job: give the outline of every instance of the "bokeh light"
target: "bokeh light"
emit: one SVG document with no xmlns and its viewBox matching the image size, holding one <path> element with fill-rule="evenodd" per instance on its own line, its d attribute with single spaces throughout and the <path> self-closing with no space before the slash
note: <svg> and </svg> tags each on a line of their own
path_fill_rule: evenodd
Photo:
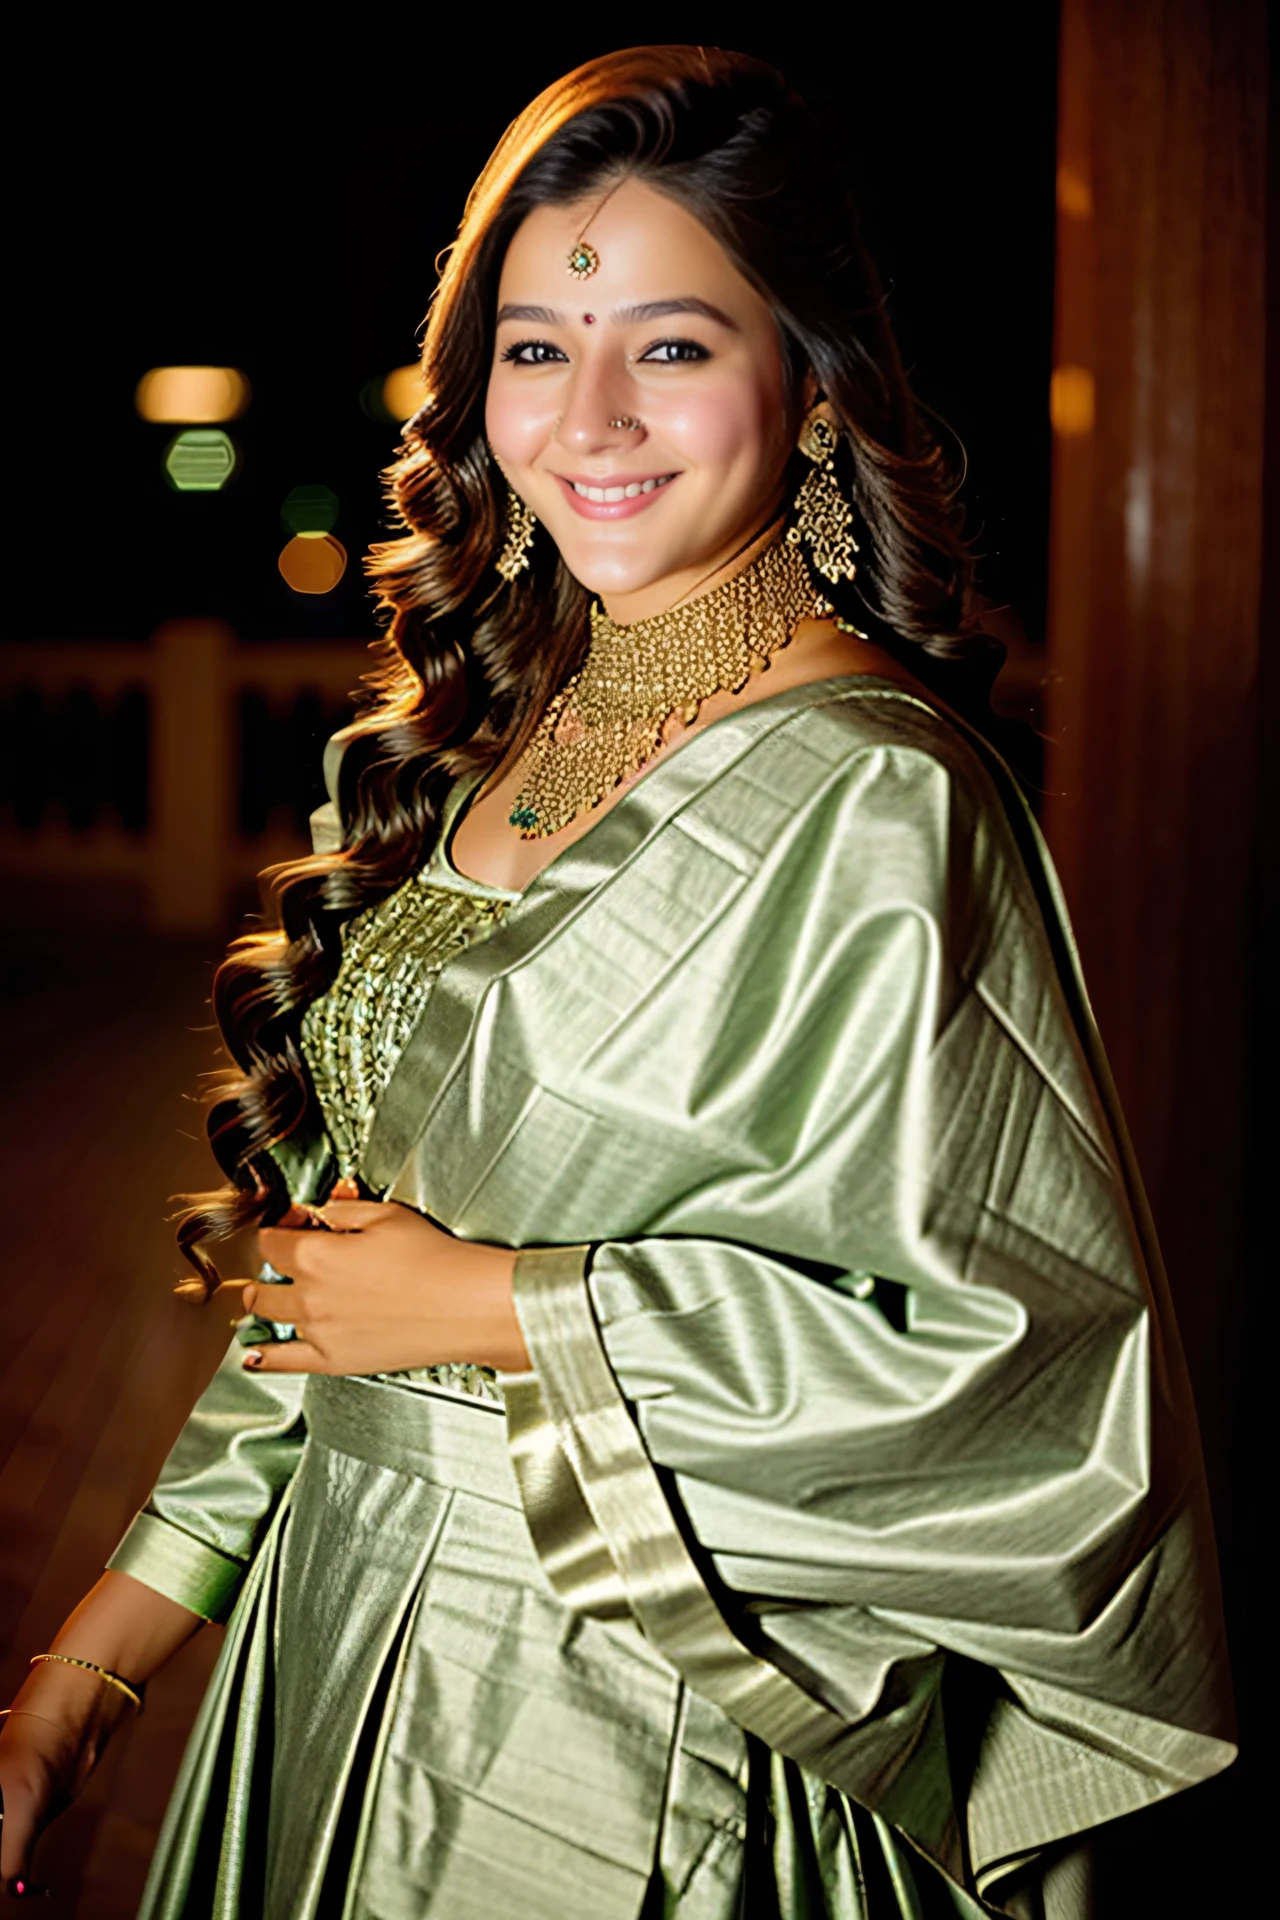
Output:
<svg viewBox="0 0 1280 1920">
<path fill-rule="evenodd" d="M 381 396 L 389 418 L 397 423 L 407 420 L 419 411 L 427 398 L 420 367 L 416 364 L 397 368 L 388 374 L 382 382 Z"/>
<path fill-rule="evenodd" d="M 139 381 L 134 398 L 139 415 L 148 421 L 171 424 L 209 424 L 237 419 L 248 407 L 252 392 L 247 377 L 236 368 L 212 366 L 169 366 L 150 369 Z"/>
<path fill-rule="evenodd" d="M 386 425 L 393 421 L 383 398 L 384 376 L 378 375 L 367 380 L 361 388 L 358 396 L 360 408 L 367 418 L 380 425 Z"/>
<path fill-rule="evenodd" d="M 317 484 L 293 487 L 286 497 L 281 510 L 281 518 L 287 530 L 293 534 L 330 532 L 338 516 L 340 504 L 337 497 L 329 487 Z"/>
<path fill-rule="evenodd" d="M 1063 437 L 1076 437 L 1089 434 L 1094 427 L 1095 409 L 1094 377 L 1089 369 L 1075 365 L 1063 365 L 1053 370 L 1051 378 L 1050 401 L 1051 424 L 1055 432 Z"/>
<path fill-rule="evenodd" d="M 179 433 L 168 445 L 162 462 L 169 484 L 178 492 L 207 492 L 221 490 L 233 476 L 237 465 L 237 451 L 230 437 L 220 429 L 198 428 Z"/>
<path fill-rule="evenodd" d="M 341 581 L 347 567 L 347 552 L 341 543 L 329 532 L 302 532 L 291 539 L 279 556 L 278 569 L 288 585 L 295 593 L 321 595 L 332 591 Z"/>
</svg>

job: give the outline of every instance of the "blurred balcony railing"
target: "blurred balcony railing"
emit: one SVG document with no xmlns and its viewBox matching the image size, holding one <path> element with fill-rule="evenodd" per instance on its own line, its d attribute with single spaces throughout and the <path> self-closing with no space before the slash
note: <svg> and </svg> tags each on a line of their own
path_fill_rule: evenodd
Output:
<svg viewBox="0 0 1280 1920">
<path fill-rule="evenodd" d="M 262 867 L 307 850 L 307 814 L 322 800 L 321 755 L 325 739 L 351 716 L 350 693 L 371 661 L 361 642 L 237 644 L 231 630 L 216 621 L 168 622 L 146 644 L 6 644 L 0 648 L 0 766 L 0 887 L 60 888 L 64 896 L 115 881 L 132 891 L 150 928 L 167 933 L 222 932 Z"/>
<path fill-rule="evenodd" d="M 371 663 L 366 642 L 238 644 L 230 629 L 217 621 L 168 622 L 146 644 L 0 643 L 0 903 L 42 913 L 51 897 L 75 925 L 104 916 L 169 933 L 224 933 L 237 914 L 258 904 L 254 877 L 266 866 L 308 850 L 307 817 L 324 797 L 321 770 L 323 742 L 351 717 L 350 693 Z M 1028 724 L 1010 748 L 1035 804 L 1038 797 L 1043 658 L 1012 619 L 992 626 L 1010 649 L 994 702 L 1001 714 Z"/>
</svg>

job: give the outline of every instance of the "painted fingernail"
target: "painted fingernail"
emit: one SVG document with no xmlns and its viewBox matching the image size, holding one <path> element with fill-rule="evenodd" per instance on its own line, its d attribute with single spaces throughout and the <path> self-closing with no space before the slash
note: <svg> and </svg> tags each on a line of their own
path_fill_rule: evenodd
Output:
<svg viewBox="0 0 1280 1920">
<path fill-rule="evenodd" d="M 253 1349 L 246 1354 L 242 1364 L 244 1369 L 258 1369 L 263 1365 L 261 1350 Z"/>
</svg>

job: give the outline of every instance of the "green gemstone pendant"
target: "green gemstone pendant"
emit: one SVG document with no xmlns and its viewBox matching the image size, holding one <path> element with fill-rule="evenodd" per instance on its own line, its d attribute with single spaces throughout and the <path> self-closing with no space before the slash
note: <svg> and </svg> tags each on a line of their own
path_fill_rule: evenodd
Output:
<svg viewBox="0 0 1280 1920">
<path fill-rule="evenodd" d="M 578 280 L 584 280 L 594 274 L 599 265 L 599 257 L 595 249 L 587 242 L 579 240 L 572 249 L 568 258 L 567 269 L 571 276 Z"/>
</svg>

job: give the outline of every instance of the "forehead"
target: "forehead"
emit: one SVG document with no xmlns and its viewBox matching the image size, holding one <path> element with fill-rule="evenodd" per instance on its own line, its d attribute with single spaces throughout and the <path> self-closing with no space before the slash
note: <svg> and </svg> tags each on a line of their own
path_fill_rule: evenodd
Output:
<svg viewBox="0 0 1280 1920">
<path fill-rule="evenodd" d="M 700 296 L 732 311 L 734 319 L 770 318 L 767 305 L 735 266 L 718 241 L 690 211 L 646 183 L 632 179 L 573 204 L 536 207 L 515 232 L 504 261 L 499 290 L 500 303 L 534 300 L 570 312 L 671 297 Z M 575 280 L 568 267 L 570 252 L 580 238 L 590 242 L 599 264 L 587 280 Z"/>
</svg>

